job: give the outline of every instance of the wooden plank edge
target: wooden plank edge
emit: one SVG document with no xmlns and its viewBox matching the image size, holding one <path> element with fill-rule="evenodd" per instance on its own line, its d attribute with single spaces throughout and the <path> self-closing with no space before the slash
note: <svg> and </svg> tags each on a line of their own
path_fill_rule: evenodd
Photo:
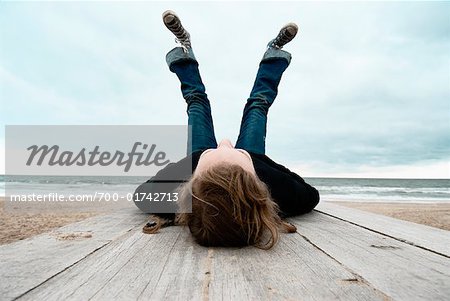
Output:
<svg viewBox="0 0 450 301">
<path fill-rule="evenodd" d="M 332 204 L 326 202 L 322 202 L 313 210 L 323 214 L 341 220 L 368 230 L 416 247 L 426 250 L 450 259 L 450 236 L 448 231 L 432 227 L 398 219 L 383 215 L 356 209 Z M 416 231 L 425 233 L 421 240 L 417 240 L 418 235 L 414 235 L 414 236 L 402 234 L 395 230 L 395 227 L 385 227 L 382 225 L 377 225 L 372 222 L 366 222 L 362 220 L 362 216 L 364 216 L 366 221 L 370 221 L 374 219 L 383 221 L 387 224 L 396 225 L 400 227 L 408 228 L 412 231 Z M 356 215 L 360 218 L 355 218 L 350 215 Z M 436 242 L 440 242 L 437 247 Z"/>
</svg>

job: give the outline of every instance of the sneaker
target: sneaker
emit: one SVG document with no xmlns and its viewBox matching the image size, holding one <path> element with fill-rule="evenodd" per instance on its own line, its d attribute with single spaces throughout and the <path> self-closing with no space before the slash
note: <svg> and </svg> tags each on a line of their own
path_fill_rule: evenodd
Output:
<svg viewBox="0 0 450 301">
<path fill-rule="evenodd" d="M 163 13 L 162 18 L 163 16 L 163 21 L 167 28 L 174 34 L 176 38 L 175 41 L 180 44 L 185 52 L 188 52 L 188 49 L 191 48 L 190 34 L 188 33 L 182 25 L 180 20 L 178 16 L 173 11 L 169 10 L 168 10 Z"/>
<path fill-rule="evenodd" d="M 269 42 L 268 47 L 276 48 L 278 49 L 282 49 L 282 47 L 291 41 L 296 35 L 298 31 L 298 26 L 294 23 L 289 23 L 282 27 L 282 28 L 276 38 L 275 38 Z"/>
</svg>

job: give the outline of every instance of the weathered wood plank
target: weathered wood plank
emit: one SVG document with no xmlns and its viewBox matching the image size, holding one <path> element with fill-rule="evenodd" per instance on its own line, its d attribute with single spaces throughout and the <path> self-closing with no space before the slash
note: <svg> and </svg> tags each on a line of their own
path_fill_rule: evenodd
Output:
<svg viewBox="0 0 450 301">
<path fill-rule="evenodd" d="M 204 248 L 193 242 L 187 230 L 180 227 L 169 227 L 154 235 L 145 235 L 136 230 L 127 234 L 56 276 L 21 298 L 23 300 L 82 300 L 89 299 L 98 300 L 113 299 L 168 300 L 263 300 L 267 299 L 276 300 L 296 299 L 309 300 L 337 299 L 346 300 L 381 300 L 387 297 L 350 272 L 343 266 L 319 250 L 297 234 L 284 235 L 281 244 L 269 251 L 265 251 L 250 247 L 241 249 L 217 248 Z"/>
<path fill-rule="evenodd" d="M 38 265 L 42 270 L 35 269 L 32 255 L 19 269 L 20 261 L 15 264 L 9 263 L 17 275 L 22 275 L 16 281 L 27 281 L 30 288 L 29 278 L 38 278 L 40 285 L 32 284 L 34 288 L 20 299 L 29 300 L 131 299 L 154 300 L 166 299 L 173 300 L 199 299 L 250 300 L 263 299 L 278 300 L 293 299 L 312 300 L 335 299 L 350 300 L 385 299 L 389 296 L 399 300 L 442 300 L 450 294 L 449 281 L 449 259 L 445 257 L 373 232 L 356 225 L 317 212 L 293 219 L 299 228 L 299 234 L 283 235 L 280 244 L 270 251 L 265 251 L 254 248 L 233 249 L 225 248 L 204 248 L 193 242 L 188 231 L 179 227 L 166 228 L 156 235 L 142 235 L 140 227 L 132 227 L 144 221 L 146 215 L 138 215 L 134 212 L 127 217 L 122 212 L 117 218 L 118 225 L 112 227 L 121 228 L 129 222 L 128 229 L 119 236 L 111 235 L 111 228 L 105 229 L 104 236 L 95 231 L 93 237 L 106 244 L 83 256 L 74 264 L 65 263 L 58 252 L 71 251 L 80 249 L 77 244 L 87 240 L 67 241 L 66 249 L 57 244 L 57 252 L 48 251 L 58 258 Z M 39 275 L 56 263 L 60 267 L 65 266 L 65 270 L 57 269 L 60 273 L 49 279 Z M 77 231 L 89 232 L 90 226 L 76 226 Z M 23 247 L 34 249 L 30 239 Z M 2 299 L 10 299 L 15 297 L 2 294 Z M 62 232 L 70 235 L 71 230 Z"/>
<path fill-rule="evenodd" d="M 388 298 L 381 292 L 376 290 L 369 284 L 365 282 L 342 265 L 325 254 L 299 235 L 295 233 L 282 235 L 280 243 L 271 251 L 265 251 L 254 248 L 236 249 L 232 250 L 219 248 L 214 250 L 211 255 L 211 269 L 212 273 L 209 294 L 212 300 L 384 300 Z"/>
<path fill-rule="evenodd" d="M 197 300 L 201 298 L 203 274 L 201 261 L 207 256 L 207 249 L 194 244 L 186 231 L 182 231 L 181 227 L 169 227 L 154 235 L 143 234 L 140 230 L 133 231 L 83 260 L 24 296 L 19 300 L 105 300 L 112 298 L 119 300 L 164 300 L 166 297 L 170 299 Z"/>
<path fill-rule="evenodd" d="M 178 240 L 167 252 L 168 256 L 165 261 L 164 268 L 160 273 L 155 273 L 158 277 L 149 281 L 149 279 L 141 278 L 142 283 L 147 283 L 144 290 L 141 290 L 138 300 L 205 300 L 205 292 L 204 287 L 209 275 L 206 273 L 208 249 L 200 246 L 194 242 L 190 234 L 186 228 L 177 227 L 173 228 L 180 233 Z M 150 252 L 144 255 L 153 257 L 158 256 L 154 252 Z"/>
<path fill-rule="evenodd" d="M 0 299 L 5 300 L 13 299 L 25 293 L 84 258 L 132 229 L 145 223 L 146 215 L 134 208 L 130 208 L 108 215 L 101 215 L 59 228 L 51 232 L 42 234 L 19 242 L 0 246 L 0 293 Z"/>
<path fill-rule="evenodd" d="M 298 232 L 305 237 L 324 252 L 362 277 L 377 289 L 382 291 L 394 299 L 403 300 L 447 300 L 450 295 L 450 259 L 446 257 L 379 234 L 316 211 L 306 216 L 297 217 L 291 220 L 298 228 Z"/>
<path fill-rule="evenodd" d="M 400 240 L 450 257 L 450 232 L 445 230 L 396 219 L 389 217 L 333 204 L 326 202 L 322 202 L 317 206 L 316 210 L 351 222 L 372 230 Z"/>
</svg>

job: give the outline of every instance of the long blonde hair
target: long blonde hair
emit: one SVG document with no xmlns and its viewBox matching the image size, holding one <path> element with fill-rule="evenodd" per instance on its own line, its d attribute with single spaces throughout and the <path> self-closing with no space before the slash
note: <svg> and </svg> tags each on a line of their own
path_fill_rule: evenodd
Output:
<svg viewBox="0 0 450 301">
<path fill-rule="evenodd" d="M 252 245 L 262 249 L 269 249 L 275 245 L 279 238 L 279 231 L 288 232 L 296 232 L 295 226 L 283 222 L 278 214 L 279 210 L 278 206 L 272 199 L 266 184 L 255 175 L 245 170 L 240 165 L 226 164 L 217 164 L 195 176 L 179 188 L 181 209 L 192 200 L 192 213 L 180 213 L 177 217 L 177 223 L 187 225 L 194 238 L 202 246 L 222 246 L 237 247 Z"/>
</svg>

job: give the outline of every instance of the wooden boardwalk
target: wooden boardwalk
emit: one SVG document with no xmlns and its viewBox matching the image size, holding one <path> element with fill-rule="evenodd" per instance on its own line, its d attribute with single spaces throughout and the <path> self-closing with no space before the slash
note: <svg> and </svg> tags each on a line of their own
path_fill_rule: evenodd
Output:
<svg viewBox="0 0 450 301">
<path fill-rule="evenodd" d="M 181 227 L 169 227 L 154 235 L 147 235 L 140 232 L 147 216 L 132 208 L 113 214 L 94 217 L 33 238 L 11 244 L 0 246 L 0 300 L 7 300 L 181 300 L 449 300 L 450 292 L 450 232 L 330 204 L 324 202 L 311 214 L 290 219 L 299 228 L 296 234 L 283 234 L 280 242 L 273 250 L 265 251 L 250 247 L 238 249 L 214 248 L 204 248 L 194 243 L 187 230 Z"/>
</svg>

